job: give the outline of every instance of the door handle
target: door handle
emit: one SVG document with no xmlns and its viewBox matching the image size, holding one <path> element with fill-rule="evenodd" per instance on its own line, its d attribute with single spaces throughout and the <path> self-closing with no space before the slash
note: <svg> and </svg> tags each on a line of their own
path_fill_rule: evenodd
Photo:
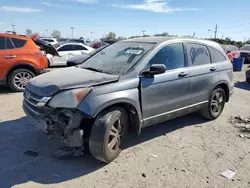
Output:
<svg viewBox="0 0 250 188">
<path fill-rule="evenodd" d="M 177 76 L 182 77 L 184 77 L 188 75 L 187 73 L 183 72 L 182 72 Z"/>
<path fill-rule="evenodd" d="M 16 55 L 9 55 L 11 56 L 6 56 L 3 58 L 8 59 L 12 59 L 16 57 Z"/>
<path fill-rule="evenodd" d="M 217 70 L 216 67 L 212 67 L 211 66 L 210 71 L 214 71 Z"/>
<path fill-rule="evenodd" d="M 68 53 L 68 55 L 75 55 L 72 53 Z"/>
</svg>

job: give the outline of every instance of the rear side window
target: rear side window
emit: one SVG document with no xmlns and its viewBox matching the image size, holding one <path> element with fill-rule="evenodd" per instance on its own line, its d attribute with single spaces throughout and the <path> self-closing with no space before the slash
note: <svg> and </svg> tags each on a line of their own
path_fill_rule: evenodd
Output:
<svg viewBox="0 0 250 188">
<path fill-rule="evenodd" d="M 83 46 L 79 45 L 75 45 L 75 50 L 88 50 Z"/>
<path fill-rule="evenodd" d="M 211 63 L 210 55 L 208 49 L 205 45 L 192 43 L 187 43 L 186 46 L 187 46 L 187 50 L 189 62 L 190 62 L 192 66 L 195 66 L 209 64 Z"/>
<path fill-rule="evenodd" d="M 0 50 L 6 49 L 5 42 L 5 37 L 0 37 Z"/>
<path fill-rule="evenodd" d="M 6 38 L 6 49 L 14 49 L 15 47 L 13 43 L 10 39 L 11 38 Z"/>
<path fill-rule="evenodd" d="M 72 51 L 73 49 L 73 45 L 65 45 L 61 47 L 57 50 L 60 51 Z"/>
<path fill-rule="evenodd" d="M 212 61 L 213 63 L 225 61 L 226 59 L 226 58 L 222 53 L 217 50 L 213 49 L 215 48 L 208 47 L 210 52 Z"/>
<path fill-rule="evenodd" d="M 24 47 L 27 41 L 25 40 L 14 38 L 10 38 L 10 39 L 13 43 L 15 47 L 16 48 L 20 48 Z"/>
</svg>

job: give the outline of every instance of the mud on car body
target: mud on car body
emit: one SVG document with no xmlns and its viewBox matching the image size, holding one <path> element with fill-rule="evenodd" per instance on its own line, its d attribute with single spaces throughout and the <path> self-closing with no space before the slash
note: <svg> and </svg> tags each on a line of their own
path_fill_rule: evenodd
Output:
<svg viewBox="0 0 250 188">
<path fill-rule="evenodd" d="M 90 152 L 95 158 L 104 162 L 111 162 L 120 154 L 128 131 L 140 134 L 141 128 L 149 126 L 199 110 L 205 118 L 213 120 L 219 117 L 225 105 L 233 91 L 232 75 L 232 64 L 221 47 L 215 42 L 191 39 L 156 37 L 148 37 L 121 41 L 107 47 L 90 57 L 81 65 L 54 71 L 44 74 L 33 79 L 29 82 L 24 93 L 23 108 L 27 115 L 33 117 L 49 136 L 58 138 L 68 147 L 64 151 L 74 154 L 79 154 L 83 151 L 84 147 L 88 147 Z"/>
</svg>

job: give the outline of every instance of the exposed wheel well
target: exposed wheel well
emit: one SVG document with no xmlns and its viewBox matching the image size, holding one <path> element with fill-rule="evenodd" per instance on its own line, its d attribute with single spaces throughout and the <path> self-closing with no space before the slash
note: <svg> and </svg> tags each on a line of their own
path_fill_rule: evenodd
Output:
<svg viewBox="0 0 250 188">
<path fill-rule="evenodd" d="M 230 96 L 228 85 L 224 83 L 222 83 L 218 85 L 214 88 L 216 88 L 220 87 L 225 91 L 226 97 L 226 102 L 230 101 L 229 100 L 229 96 Z"/>
<path fill-rule="evenodd" d="M 138 134 L 140 133 L 140 119 L 137 111 L 135 107 L 129 103 L 121 102 L 122 103 L 117 103 L 107 107 L 103 109 L 100 113 L 108 109 L 110 109 L 114 107 L 120 107 L 126 110 L 128 114 L 129 118 L 129 132 L 135 133 Z M 85 124 L 85 126 L 87 122 L 88 122 L 89 125 L 93 123 L 94 121 L 94 119 L 92 119 L 87 121 L 84 120 Z M 87 134 L 91 130 L 86 130 Z"/>
<path fill-rule="evenodd" d="M 6 75 L 6 80 L 8 80 L 8 78 L 11 72 L 15 71 L 13 70 L 22 69 L 27 69 L 34 73 L 36 76 L 38 73 L 35 67 L 32 66 L 27 64 L 21 64 L 16 66 L 15 66 L 10 69 Z"/>
</svg>

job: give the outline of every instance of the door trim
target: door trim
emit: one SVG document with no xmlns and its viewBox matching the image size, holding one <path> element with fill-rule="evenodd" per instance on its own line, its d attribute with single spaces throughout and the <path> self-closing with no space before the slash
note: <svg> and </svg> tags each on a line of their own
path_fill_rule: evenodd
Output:
<svg viewBox="0 0 250 188">
<path fill-rule="evenodd" d="M 170 111 L 160 114 L 153 116 L 143 119 L 143 121 L 145 121 L 155 118 L 166 115 L 172 113 L 183 110 L 189 108 L 203 104 L 210 102 L 208 101 L 209 100 L 205 101 L 194 104 L 187 106 L 177 109 Z"/>
</svg>

